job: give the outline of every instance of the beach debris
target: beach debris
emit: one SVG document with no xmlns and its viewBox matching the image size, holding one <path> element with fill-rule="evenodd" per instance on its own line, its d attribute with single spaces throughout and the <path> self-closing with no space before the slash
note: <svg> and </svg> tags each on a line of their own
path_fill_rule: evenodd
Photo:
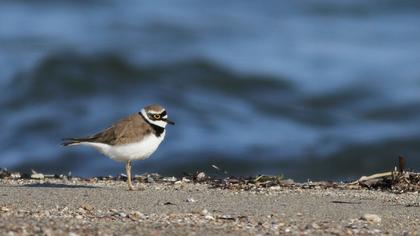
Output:
<svg viewBox="0 0 420 236">
<path fill-rule="evenodd" d="M 332 203 L 343 204 L 360 204 L 363 202 L 357 201 L 358 202 L 349 201 L 345 201 L 336 200 L 332 201 Z"/>
<path fill-rule="evenodd" d="M 230 215 L 219 215 L 221 216 L 217 216 L 216 219 L 227 220 L 232 220 L 232 221 L 236 220 L 236 218 Z"/>
<path fill-rule="evenodd" d="M 167 205 L 177 205 L 169 201 L 166 202 L 165 202 L 161 204 L 166 206 Z"/>
<path fill-rule="evenodd" d="M 135 211 L 131 212 L 128 216 L 131 220 L 136 221 L 140 221 L 138 220 L 144 219 L 146 218 L 144 214 L 138 211 Z"/>
<path fill-rule="evenodd" d="M 364 188 L 370 189 L 374 189 L 387 190 L 395 193 L 412 192 L 420 191 L 420 173 L 409 172 L 405 170 L 405 156 L 398 156 L 398 167 L 399 168 L 395 167 L 394 171 L 379 173 L 368 176 L 363 176 L 356 181 L 349 184 L 350 185 L 358 185 Z"/>
<path fill-rule="evenodd" d="M 382 172 L 384 173 L 379 173 L 368 176 L 363 176 L 360 178 L 359 178 L 358 182 L 365 182 L 370 180 L 374 180 L 385 177 L 389 177 L 393 175 L 393 172 Z"/>
<path fill-rule="evenodd" d="M 164 177 L 162 180 L 165 182 L 172 182 L 173 183 L 177 181 L 177 178 L 172 176 L 173 177 Z"/>
<path fill-rule="evenodd" d="M 408 207 L 420 207 L 420 202 L 416 202 L 412 203 L 409 203 L 404 206 Z"/>
<path fill-rule="evenodd" d="M 210 166 L 218 171 L 223 172 L 223 174 L 227 174 L 229 173 L 225 170 L 223 170 L 217 166 L 213 164 Z"/>
<path fill-rule="evenodd" d="M 37 171 L 32 170 L 32 173 L 30 177 L 32 179 L 36 179 L 41 180 L 45 178 L 43 174 L 41 173 L 35 172 Z"/>
<path fill-rule="evenodd" d="M 124 181 L 128 180 L 127 179 L 127 175 L 123 173 L 120 173 L 119 178 L 123 180 Z"/>
<path fill-rule="evenodd" d="M 20 179 L 21 178 L 21 174 L 18 172 L 15 172 L 11 173 L 10 177 L 13 179 Z"/>
<path fill-rule="evenodd" d="M 191 181 L 191 180 L 185 177 L 183 177 L 181 181 L 185 183 L 190 183 Z"/>
<path fill-rule="evenodd" d="M 371 214 L 367 213 L 365 214 L 361 217 L 361 221 L 362 220 L 366 221 L 370 223 L 379 223 L 381 222 L 381 218 L 377 215 L 375 214 Z"/>
<path fill-rule="evenodd" d="M 0 171 L 0 177 L 1 179 L 5 178 L 10 177 L 11 173 L 6 169 L 8 168 L 1 168 Z"/>
<path fill-rule="evenodd" d="M 405 160 L 406 158 L 404 156 L 400 155 L 398 161 L 398 170 L 400 173 L 401 175 L 405 170 Z"/>
<path fill-rule="evenodd" d="M 372 174 L 374 175 L 364 176 L 353 182 L 346 183 L 342 182 L 322 181 L 309 181 L 302 183 L 298 183 L 291 179 L 286 179 L 281 175 L 272 176 L 262 175 L 246 177 L 238 177 L 232 176 L 221 178 L 216 178 L 198 171 L 193 174 L 185 174 L 183 178 L 171 177 L 163 177 L 155 173 L 139 175 L 134 176 L 136 180 L 141 183 L 149 183 L 153 184 L 160 183 L 167 183 L 175 185 L 176 189 L 183 188 L 189 183 L 203 183 L 207 184 L 212 188 L 216 188 L 243 191 L 251 191 L 255 192 L 264 191 L 280 191 L 290 189 L 326 189 L 330 188 L 347 189 L 368 189 L 393 192 L 393 193 L 416 192 L 420 192 L 420 173 L 407 171 L 405 167 L 405 157 L 399 155 L 398 160 L 398 169 L 396 166 L 394 171 Z M 89 183 L 101 181 L 126 181 L 126 175 L 111 176 L 88 178 L 71 177 L 70 171 L 67 176 L 63 175 L 47 175 L 33 171 L 33 173 L 11 172 L 4 168 L 0 170 L 0 179 L 12 179 L 16 180 L 23 179 L 62 179 L 67 181 L 71 179 L 89 182 Z M 215 170 L 224 171 L 216 165 L 211 165 Z M 145 185 L 141 185 L 139 189 L 145 189 Z M 357 203 L 347 203 L 351 205 Z"/>
<path fill-rule="evenodd" d="M 163 177 L 156 173 L 150 173 L 152 174 L 147 173 L 146 174 L 140 175 L 134 175 L 134 179 L 140 182 L 141 183 L 153 183 L 157 182 L 164 179 L 163 178 Z"/>
</svg>

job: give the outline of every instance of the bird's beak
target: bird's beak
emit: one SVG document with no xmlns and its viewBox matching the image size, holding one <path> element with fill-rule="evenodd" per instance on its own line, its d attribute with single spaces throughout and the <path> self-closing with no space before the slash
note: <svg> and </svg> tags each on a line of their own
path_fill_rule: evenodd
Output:
<svg viewBox="0 0 420 236">
<path fill-rule="evenodd" d="M 168 119 L 163 120 L 169 124 L 174 125 L 175 125 L 175 122 L 172 121 Z"/>
</svg>

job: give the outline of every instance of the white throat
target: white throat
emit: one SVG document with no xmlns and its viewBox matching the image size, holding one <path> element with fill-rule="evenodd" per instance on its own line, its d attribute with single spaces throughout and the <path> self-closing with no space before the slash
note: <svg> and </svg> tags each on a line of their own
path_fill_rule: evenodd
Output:
<svg viewBox="0 0 420 236">
<path fill-rule="evenodd" d="M 162 128 L 165 128 L 167 124 L 167 122 L 159 120 L 155 121 L 150 119 L 147 114 L 144 108 L 143 110 L 142 108 L 141 112 L 142 116 L 150 123 L 154 125 L 158 126 Z"/>
</svg>

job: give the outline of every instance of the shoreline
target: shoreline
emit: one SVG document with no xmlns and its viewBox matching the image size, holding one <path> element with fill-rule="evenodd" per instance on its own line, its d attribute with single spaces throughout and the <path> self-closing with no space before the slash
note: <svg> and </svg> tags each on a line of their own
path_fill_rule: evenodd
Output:
<svg viewBox="0 0 420 236">
<path fill-rule="evenodd" d="M 74 177 L 58 176 L 41 178 L 41 174 L 35 173 L 32 179 L 5 177 L 0 178 L 0 235 L 25 235 L 30 234 L 59 235 L 67 234 L 78 235 L 94 234 L 107 235 L 120 234 L 197 235 L 248 235 L 265 234 L 366 235 L 399 234 L 416 235 L 420 234 L 420 199 L 418 191 L 393 192 L 392 190 L 370 190 L 360 185 L 327 182 L 305 183 L 295 183 L 291 180 L 276 179 L 281 182 L 272 183 L 277 177 L 258 177 L 253 181 L 244 179 L 212 180 L 204 176 L 179 179 L 154 175 L 137 176 L 134 187 L 144 189 L 137 191 L 128 191 L 124 177 L 108 177 L 84 179 Z"/>
</svg>

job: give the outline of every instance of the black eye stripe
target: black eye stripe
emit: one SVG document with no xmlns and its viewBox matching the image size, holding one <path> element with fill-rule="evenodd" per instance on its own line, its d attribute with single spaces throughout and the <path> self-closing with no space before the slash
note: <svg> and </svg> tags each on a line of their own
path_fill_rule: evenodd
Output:
<svg viewBox="0 0 420 236">
<path fill-rule="evenodd" d="M 167 115 L 166 111 L 161 112 L 163 113 L 157 114 L 152 114 L 154 113 L 150 114 L 152 113 L 147 114 L 150 119 L 158 119 L 162 118 Z M 159 118 L 155 118 L 155 116 L 159 116 Z"/>
</svg>

